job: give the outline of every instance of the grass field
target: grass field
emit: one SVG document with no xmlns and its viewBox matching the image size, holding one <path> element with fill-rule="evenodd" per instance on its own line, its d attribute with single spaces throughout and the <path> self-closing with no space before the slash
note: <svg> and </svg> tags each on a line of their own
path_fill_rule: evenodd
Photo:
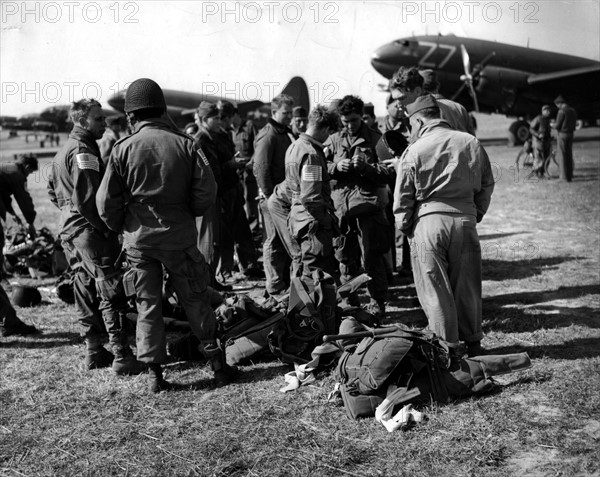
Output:
<svg viewBox="0 0 600 477">
<path fill-rule="evenodd" d="M 36 309 L 18 309 L 21 318 L 43 330 L 43 334 L 30 338 L 0 338 L 0 475 L 13 476 L 435 476 L 600 476 L 600 169 L 600 141 L 598 128 L 582 131 L 574 147 L 575 179 L 569 184 L 555 180 L 528 180 L 513 167 L 517 150 L 490 140 L 486 147 L 494 165 L 497 183 L 489 212 L 479 227 L 483 250 L 485 347 L 494 353 L 528 352 L 534 364 L 530 369 L 502 377 L 496 391 L 483 397 L 462 400 L 445 406 L 424 406 L 430 420 L 408 431 L 390 434 L 372 419 L 350 421 L 341 406 L 325 401 L 334 384 L 333 376 L 324 374 L 313 384 L 287 394 L 279 393 L 287 366 L 275 361 L 242 367 L 240 381 L 219 390 L 211 385 L 209 368 L 192 363 L 172 363 L 167 368 L 167 379 L 180 385 L 177 391 L 150 396 L 146 389 L 146 376 L 117 378 L 108 370 L 85 371 L 83 367 L 84 346 L 79 336 L 74 307 L 49 300 Z M 415 288 L 405 284 L 391 288 L 388 323 L 401 322 L 418 327 L 426 324 L 422 311 L 415 307 Z M 57 214 L 45 197 L 45 173 L 49 159 L 43 159 L 40 171 L 29 180 L 42 224 L 57 229 Z"/>
</svg>

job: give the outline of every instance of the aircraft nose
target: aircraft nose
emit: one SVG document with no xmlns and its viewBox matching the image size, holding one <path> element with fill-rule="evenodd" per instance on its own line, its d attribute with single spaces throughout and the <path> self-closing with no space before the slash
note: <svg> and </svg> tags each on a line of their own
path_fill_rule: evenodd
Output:
<svg viewBox="0 0 600 477">
<path fill-rule="evenodd" d="M 387 78 L 391 78 L 400 66 L 412 66 L 416 64 L 417 50 L 418 44 L 415 40 L 401 39 L 384 45 L 380 47 L 372 54 L 371 63 L 374 69 Z"/>
<path fill-rule="evenodd" d="M 395 58 L 398 54 L 395 47 L 390 43 L 380 47 L 372 54 L 371 63 L 374 69 L 385 77 L 390 78 L 398 68 L 397 61 Z"/>
</svg>

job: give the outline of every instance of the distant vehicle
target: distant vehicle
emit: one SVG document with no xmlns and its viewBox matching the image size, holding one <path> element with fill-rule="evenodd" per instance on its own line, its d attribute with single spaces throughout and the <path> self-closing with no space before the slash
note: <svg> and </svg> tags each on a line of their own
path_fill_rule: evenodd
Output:
<svg viewBox="0 0 600 477">
<path fill-rule="evenodd" d="M 207 101 L 216 103 L 220 100 L 228 101 L 236 105 L 241 117 L 246 117 L 248 113 L 262 108 L 266 104 L 259 100 L 253 100 L 249 101 L 245 99 L 234 98 L 175 90 L 163 89 L 168 113 L 178 127 L 183 128 L 189 121 L 189 116 L 193 114 L 195 110 L 202 101 Z M 302 106 L 308 111 L 310 107 L 309 95 L 307 86 L 303 78 L 296 76 L 291 79 L 283 89 L 281 93 L 287 94 L 293 97 L 296 105 Z M 124 106 L 126 89 L 118 92 L 108 100 L 108 104 L 118 111 L 124 112 Z"/>
<path fill-rule="evenodd" d="M 440 93 L 463 104 L 467 109 L 490 113 L 499 113 L 518 118 L 509 128 L 509 141 L 514 144 L 522 144 L 529 136 L 529 120 L 540 113 L 543 104 L 552 104 L 557 95 L 562 94 L 577 112 L 580 126 L 596 125 L 600 116 L 600 62 L 579 57 L 501 43 L 447 35 L 426 35 L 402 38 L 382 46 L 373 53 L 371 62 L 374 69 L 388 79 L 401 66 L 414 66 L 436 70 L 440 83 Z"/>
<path fill-rule="evenodd" d="M 17 117 L 13 116 L 0 116 L 0 126 L 4 129 L 17 129 L 19 125 L 18 124 Z"/>
</svg>

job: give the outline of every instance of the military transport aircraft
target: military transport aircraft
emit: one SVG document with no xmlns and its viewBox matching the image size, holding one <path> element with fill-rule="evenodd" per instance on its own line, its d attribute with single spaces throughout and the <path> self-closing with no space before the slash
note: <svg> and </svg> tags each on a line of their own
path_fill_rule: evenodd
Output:
<svg viewBox="0 0 600 477">
<path fill-rule="evenodd" d="M 440 93 L 463 104 L 467 109 L 491 113 L 499 113 L 518 118 L 509 128 L 509 138 L 514 144 L 522 143 L 529 135 L 528 120 L 539 114 L 542 104 L 550 104 L 561 93 L 577 112 L 581 126 L 595 125 L 600 117 L 600 62 L 584 58 L 536 49 L 450 35 L 426 35 L 402 38 L 382 46 L 373 53 L 371 62 L 376 71 L 389 79 L 400 66 L 414 66 L 436 70 L 440 85 Z"/>
<path fill-rule="evenodd" d="M 258 110 L 265 104 L 259 100 L 253 100 L 232 98 L 225 96 L 219 96 L 165 89 L 163 91 L 167 105 L 167 111 L 172 120 L 180 127 L 193 120 L 193 113 L 202 100 L 216 103 L 220 100 L 230 101 L 236 105 L 241 116 L 245 117 L 248 112 Z M 296 76 L 290 80 L 280 93 L 287 94 L 293 97 L 296 105 L 302 106 L 308 111 L 310 106 L 308 88 L 303 78 Z M 126 89 L 118 91 L 115 95 L 108 99 L 108 104 L 118 111 L 124 112 L 124 105 Z"/>
</svg>

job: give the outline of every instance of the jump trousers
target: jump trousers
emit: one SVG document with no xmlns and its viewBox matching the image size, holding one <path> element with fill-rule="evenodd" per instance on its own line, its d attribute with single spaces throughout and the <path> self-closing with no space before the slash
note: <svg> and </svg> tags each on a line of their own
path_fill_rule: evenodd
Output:
<svg viewBox="0 0 600 477">
<path fill-rule="evenodd" d="M 449 343 L 456 343 L 460 340 L 468 342 L 480 341 L 483 337 L 482 326 L 482 299 L 481 250 L 474 216 L 446 213 L 436 213 L 423 216 L 417 219 L 410 244 L 411 250 L 411 258 L 417 294 L 428 320 L 429 328 Z"/>
</svg>

